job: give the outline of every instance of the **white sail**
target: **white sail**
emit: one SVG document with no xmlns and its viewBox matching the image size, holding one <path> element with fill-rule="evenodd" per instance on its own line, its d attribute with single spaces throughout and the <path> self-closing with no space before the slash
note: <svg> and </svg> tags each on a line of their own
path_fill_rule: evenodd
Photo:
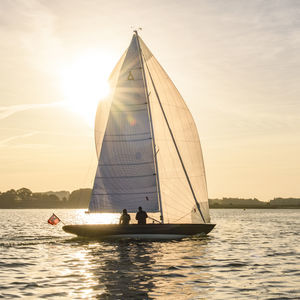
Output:
<svg viewBox="0 0 300 300">
<path fill-rule="evenodd" d="M 125 208 L 130 212 L 136 212 L 138 206 L 142 206 L 146 210 L 150 212 L 158 212 L 158 197 L 156 176 L 153 155 L 153 145 L 148 112 L 148 107 L 142 70 L 136 38 L 136 36 L 134 36 L 124 58 L 119 64 L 123 64 L 115 69 L 115 74 L 118 78 L 112 75 L 111 79 L 115 86 L 111 98 L 105 103 L 99 106 L 96 119 L 102 128 L 105 128 L 105 134 L 101 133 L 98 123 L 96 127 L 97 131 L 95 135 L 97 148 L 100 153 L 98 160 L 98 167 L 96 173 L 89 209 L 92 212 L 119 212 Z"/>
<path fill-rule="evenodd" d="M 187 222 L 208 223 L 210 220 L 208 202 L 206 179 L 201 147 L 197 129 L 193 118 L 180 94 L 166 73 L 141 39 L 139 38 L 145 66 L 146 79 L 148 86 L 153 121 L 155 140 L 158 152 L 157 156 L 161 195 L 163 212 L 165 221 L 170 223 L 179 222 Z"/>
<path fill-rule="evenodd" d="M 205 173 L 201 147 L 196 126 L 192 117 L 183 99 L 166 73 L 141 39 L 135 34 L 127 51 L 115 69 L 111 77 L 111 82 L 114 88 L 113 95 L 111 99 L 99 106 L 96 119 L 96 126 L 98 133 L 95 133 L 99 162 L 90 205 L 90 211 L 114 212 L 126 208 L 130 211 L 136 211 L 138 206 L 142 206 L 145 210 L 153 212 L 160 210 L 165 223 L 206 223 L 210 221 Z M 143 153 L 142 157 L 138 157 L 138 153 Z"/>
</svg>

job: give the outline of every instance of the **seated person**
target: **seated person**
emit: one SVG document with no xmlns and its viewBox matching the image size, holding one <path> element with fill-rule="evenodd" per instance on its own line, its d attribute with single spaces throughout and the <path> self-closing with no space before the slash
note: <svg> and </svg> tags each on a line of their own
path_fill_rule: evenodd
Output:
<svg viewBox="0 0 300 300">
<path fill-rule="evenodd" d="M 138 224 L 146 224 L 146 218 L 148 218 L 148 216 L 146 212 L 142 210 L 142 207 L 139 207 L 138 210 L 137 214 L 136 212 L 136 217 L 135 217 L 138 222 Z"/>
<path fill-rule="evenodd" d="M 126 225 L 128 225 L 131 219 L 130 215 L 128 214 L 126 209 L 123 209 L 123 211 L 122 215 L 121 215 L 119 220 L 119 224 Z"/>
</svg>

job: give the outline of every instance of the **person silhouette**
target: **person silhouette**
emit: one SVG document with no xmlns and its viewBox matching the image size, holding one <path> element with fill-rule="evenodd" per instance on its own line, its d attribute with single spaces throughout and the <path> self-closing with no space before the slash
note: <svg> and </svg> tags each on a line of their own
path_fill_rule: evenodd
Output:
<svg viewBox="0 0 300 300">
<path fill-rule="evenodd" d="M 126 209 L 123 209 L 123 211 L 122 215 L 121 215 L 119 220 L 119 224 L 124 225 L 128 225 L 131 219 L 130 215 L 128 214 Z"/>
<path fill-rule="evenodd" d="M 148 218 L 148 216 L 146 212 L 142 210 L 142 209 L 141 205 L 138 209 L 138 213 L 137 211 L 135 219 L 138 221 L 138 224 L 146 224 L 146 218 Z"/>
</svg>

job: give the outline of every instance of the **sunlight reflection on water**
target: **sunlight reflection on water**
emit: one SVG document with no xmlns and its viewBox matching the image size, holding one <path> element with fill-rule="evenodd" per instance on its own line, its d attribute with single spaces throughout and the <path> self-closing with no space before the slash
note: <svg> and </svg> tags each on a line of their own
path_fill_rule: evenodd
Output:
<svg viewBox="0 0 300 300">
<path fill-rule="evenodd" d="M 120 214 L 106 213 L 85 213 L 86 210 L 78 209 L 77 211 L 76 209 L 76 214 L 75 219 L 73 223 L 76 224 L 117 224 L 119 221 Z"/>
</svg>

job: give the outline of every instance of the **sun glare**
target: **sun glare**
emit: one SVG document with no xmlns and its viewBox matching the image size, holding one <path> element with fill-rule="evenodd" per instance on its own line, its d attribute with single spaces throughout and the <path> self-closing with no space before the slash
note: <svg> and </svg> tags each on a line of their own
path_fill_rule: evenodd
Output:
<svg viewBox="0 0 300 300">
<path fill-rule="evenodd" d="M 72 111 L 82 116 L 89 125 L 93 126 L 98 102 L 109 94 L 109 85 L 107 80 L 111 71 L 113 68 L 113 63 L 110 56 L 102 53 L 90 52 L 81 55 L 72 61 L 69 65 L 64 67 L 61 72 L 61 83 L 64 96 L 64 104 Z"/>
<path fill-rule="evenodd" d="M 80 224 L 116 224 L 119 222 L 120 214 L 116 213 L 85 213 L 86 209 L 78 209 L 76 212 L 75 223 Z"/>
</svg>

